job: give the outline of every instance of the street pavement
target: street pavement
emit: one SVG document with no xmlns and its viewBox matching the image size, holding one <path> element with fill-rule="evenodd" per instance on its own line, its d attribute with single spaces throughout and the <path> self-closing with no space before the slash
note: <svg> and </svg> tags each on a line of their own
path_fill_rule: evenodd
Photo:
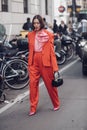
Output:
<svg viewBox="0 0 87 130">
<path fill-rule="evenodd" d="M 29 109 L 29 102 L 28 95 L 24 98 L 23 98 L 16 102 L 10 107 L 0 114 L 0 119 L 1 121 L 0 126 L 0 130 L 9 130 L 9 129 L 13 130 L 17 129 L 18 130 L 87 130 L 87 77 L 82 75 L 81 61 L 77 60 L 71 63 L 60 69 L 61 74 L 63 74 L 64 82 L 64 84 L 60 87 L 58 89 L 61 105 L 59 110 L 55 112 L 53 111 L 53 107 L 51 103 L 50 99 L 43 83 L 41 81 L 40 85 L 40 89 L 39 102 L 36 115 L 35 115 L 31 117 L 28 115 Z"/>
</svg>

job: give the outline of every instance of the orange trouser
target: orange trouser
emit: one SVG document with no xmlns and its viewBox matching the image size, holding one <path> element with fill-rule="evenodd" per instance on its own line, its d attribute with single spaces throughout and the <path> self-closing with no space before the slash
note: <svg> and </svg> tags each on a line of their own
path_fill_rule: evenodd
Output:
<svg viewBox="0 0 87 130">
<path fill-rule="evenodd" d="M 30 89 L 30 110 L 32 111 L 36 111 L 37 106 L 38 102 L 39 94 L 39 80 L 41 76 L 45 84 L 47 89 L 52 102 L 53 106 L 56 107 L 60 105 L 60 102 L 58 96 L 58 92 L 57 88 L 53 87 L 52 87 L 51 83 L 53 78 L 53 72 L 52 67 L 49 67 L 43 66 L 42 61 L 42 53 L 40 52 L 35 52 L 34 56 L 33 65 L 31 66 L 29 66 L 29 73 L 30 81 L 29 85 Z"/>
</svg>

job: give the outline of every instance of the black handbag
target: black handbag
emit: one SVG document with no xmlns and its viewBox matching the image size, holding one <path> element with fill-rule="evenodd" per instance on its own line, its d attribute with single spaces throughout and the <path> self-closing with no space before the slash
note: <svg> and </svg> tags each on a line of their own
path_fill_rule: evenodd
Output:
<svg viewBox="0 0 87 130">
<path fill-rule="evenodd" d="M 52 87 L 58 87 L 62 85 L 63 83 L 64 82 L 62 77 L 58 71 L 58 78 L 55 80 L 56 79 L 52 80 Z"/>
</svg>

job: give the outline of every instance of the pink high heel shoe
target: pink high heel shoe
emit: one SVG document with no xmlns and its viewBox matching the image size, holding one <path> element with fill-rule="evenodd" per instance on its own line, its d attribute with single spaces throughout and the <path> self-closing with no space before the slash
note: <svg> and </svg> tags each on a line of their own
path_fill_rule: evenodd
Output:
<svg viewBox="0 0 87 130">
<path fill-rule="evenodd" d="M 55 106 L 54 111 L 56 111 L 60 109 L 60 106 L 56 107 Z"/>
<path fill-rule="evenodd" d="M 35 115 L 36 112 L 31 112 L 30 111 L 29 116 L 31 116 Z"/>
</svg>

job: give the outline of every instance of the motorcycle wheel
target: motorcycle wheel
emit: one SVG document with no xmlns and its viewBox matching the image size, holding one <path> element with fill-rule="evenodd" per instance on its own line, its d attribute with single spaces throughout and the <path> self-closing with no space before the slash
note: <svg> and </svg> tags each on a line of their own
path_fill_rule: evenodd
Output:
<svg viewBox="0 0 87 130">
<path fill-rule="evenodd" d="M 3 68 L 3 69 L 2 73 L 4 78 L 4 82 L 9 88 L 18 90 L 21 89 L 26 88 L 24 87 L 28 86 L 29 82 L 29 78 L 28 71 L 27 66 L 28 68 L 27 62 L 24 61 L 20 59 L 14 59 L 7 62 L 7 63 Z M 16 73 L 17 71 L 17 75 Z"/>
<path fill-rule="evenodd" d="M 64 53 L 62 52 L 61 51 L 59 55 L 57 52 L 55 52 L 57 61 L 57 64 L 60 65 L 64 64 L 66 60 L 66 57 Z M 59 56 L 60 54 L 60 58 Z"/>
<path fill-rule="evenodd" d="M 66 59 L 68 60 L 72 59 L 72 58 L 74 54 L 74 48 L 73 44 L 69 44 L 71 45 L 64 46 L 64 49 L 66 53 Z"/>
</svg>

